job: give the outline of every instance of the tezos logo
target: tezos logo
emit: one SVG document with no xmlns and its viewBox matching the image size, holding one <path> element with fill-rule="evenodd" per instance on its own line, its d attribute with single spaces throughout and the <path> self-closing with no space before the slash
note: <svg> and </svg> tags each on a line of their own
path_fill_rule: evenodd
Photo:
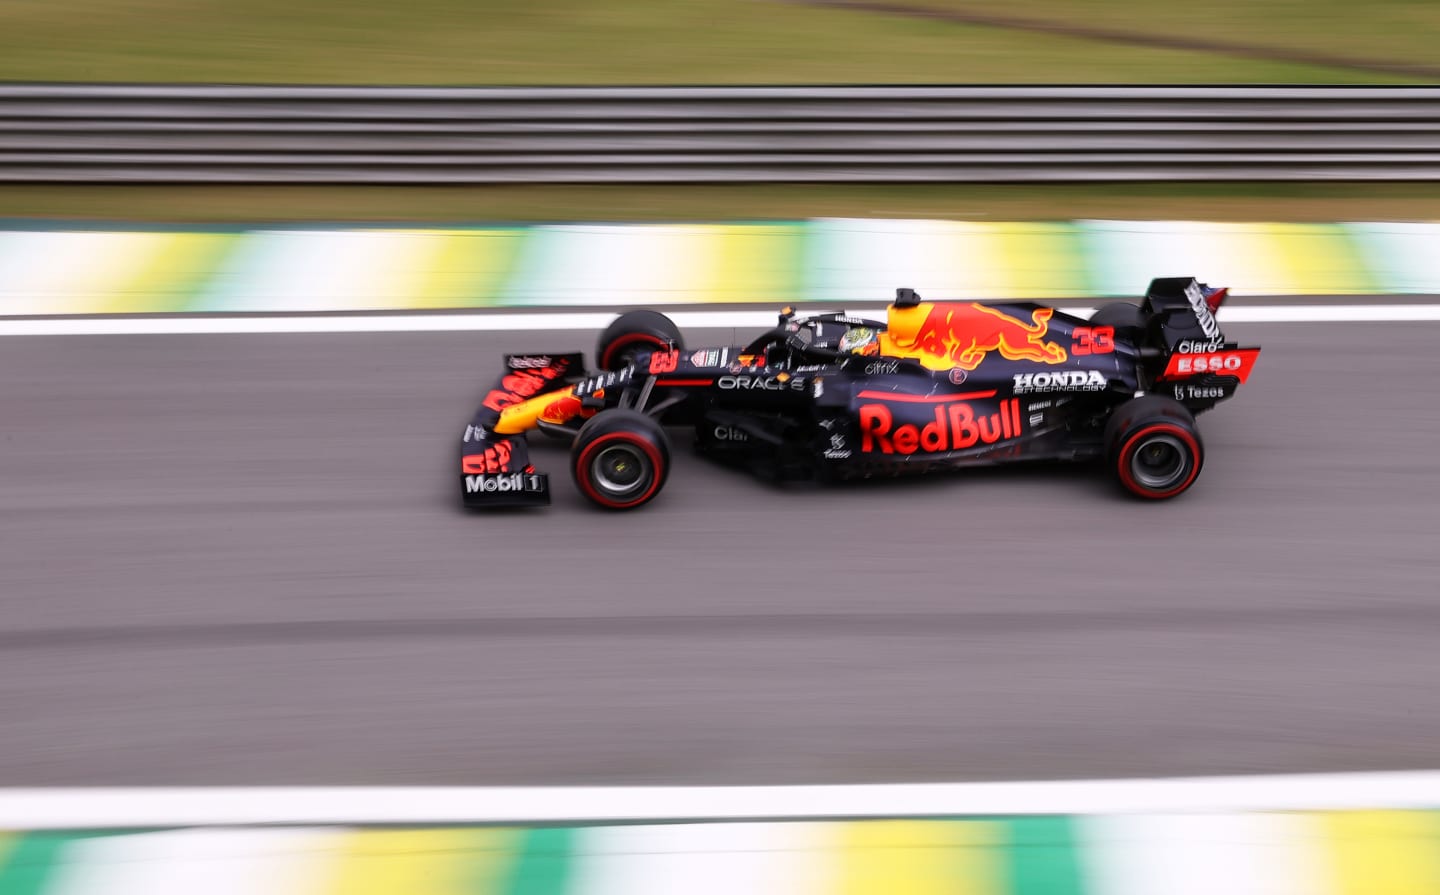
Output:
<svg viewBox="0 0 1440 895">
<path fill-rule="evenodd" d="M 1224 389 L 1220 387 L 1188 386 L 1177 385 L 1174 389 L 1175 397 L 1180 400 L 1193 399 L 1222 399 L 1224 395 Z"/>
<path fill-rule="evenodd" d="M 1106 377 L 1097 370 L 1084 371 L 1046 372 L 1017 374 L 1013 374 L 1013 393 L 1024 394 L 1035 392 L 1073 391 L 1103 391 L 1108 383 Z"/>
</svg>

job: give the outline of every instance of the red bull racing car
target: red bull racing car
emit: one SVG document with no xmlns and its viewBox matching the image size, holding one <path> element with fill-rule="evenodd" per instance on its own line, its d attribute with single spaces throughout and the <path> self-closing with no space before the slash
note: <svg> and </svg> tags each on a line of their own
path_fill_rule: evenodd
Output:
<svg viewBox="0 0 1440 895">
<path fill-rule="evenodd" d="M 1033 303 L 931 302 L 901 288 L 882 322 L 837 312 L 800 315 L 786 308 L 774 328 L 746 344 L 688 349 L 678 328 L 661 313 L 642 310 L 620 315 L 599 337 L 594 369 L 586 371 L 581 354 L 507 354 L 505 369 L 463 433 L 459 482 L 466 507 L 548 505 L 548 478 L 529 462 L 526 435 L 536 430 L 571 441 L 570 470 L 581 493 L 600 508 L 634 509 L 657 497 L 670 471 L 670 446 L 664 426 L 693 426 L 700 453 L 779 477 L 846 479 L 1018 461 L 1104 461 L 1123 490 L 1144 499 L 1177 497 L 1196 481 L 1205 455 L 1194 417 L 1232 395 L 1249 376 L 1260 349 L 1227 342 L 1213 316 L 1227 293 L 1187 278 L 1154 279 L 1141 303 L 1108 302 L 1088 320 Z"/>
</svg>

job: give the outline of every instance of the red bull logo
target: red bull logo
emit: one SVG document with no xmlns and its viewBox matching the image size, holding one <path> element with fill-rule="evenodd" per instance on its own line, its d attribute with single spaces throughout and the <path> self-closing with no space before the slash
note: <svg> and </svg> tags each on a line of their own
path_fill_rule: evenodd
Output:
<svg viewBox="0 0 1440 895">
<path fill-rule="evenodd" d="M 541 421 L 558 424 L 562 424 L 581 414 L 583 410 L 582 402 L 574 393 L 573 389 L 545 406 L 538 416 Z"/>
<path fill-rule="evenodd" d="M 913 309 L 893 309 L 885 354 L 918 359 L 926 368 L 974 370 L 990 352 L 999 352 L 1005 359 L 1057 364 L 1069 359 L 1064 347 L 1044 340 L 1054 310 L 1047 308 L 1035 308 L 1028 323 L 980 303 L 958 304 L 924 303 Z M 923 321 L 913 329 L 913 336 L 907 337 L 904 317 L 919 313 L 925 313 Z"/>
<path fill-rule="evenodd" d="M 469 474 L 494 473 L 510 472 L 510 464 L 513 448 L 508 440 L 503 440 L 486 449 L 483 453 L 462 456 L 462 472 Z"/>
<path fill-rule="evenodd" d="M 483 400 L 483 406 L 491 410 L 500 411 L 507 407 L 520 403 L 544 390 L 550 382 L 561 376 L 567 365 L 566 361 L 562 358 L 554 365 L 535 370 L 522 370 L 513 372 L 503 377 L 498 387 L 490 391 Z"/>
<path fill-rule="evenodd" d="M 997 412 L 977 417 L 971 404 L 966 402 L 952 402 L 936 406 L 933 421 L 923 425 L 907 424 L 896 427 L 891 408 L 883 404 L 867 404 L 859 407 L 859 423 L 862 452 L 909 455 L 916 453 L 937 453 L 963 449 L 1017 437 L 1022 433 L 1019 399 L 1002 400 Z"/>
</svg>

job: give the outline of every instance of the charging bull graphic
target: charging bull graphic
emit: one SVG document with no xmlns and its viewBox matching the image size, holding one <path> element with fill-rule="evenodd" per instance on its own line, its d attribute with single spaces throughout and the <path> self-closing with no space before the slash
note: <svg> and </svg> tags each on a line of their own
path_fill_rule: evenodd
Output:
<svg viewBox="0 0 1440 895">
<path fill-rule="evenodd" d="M 998 351 L 1005 359 L 1057 364 L 1067 361 L 1067 352 L 1062 346 L 1044 340 L 1054 310 L 1047 307 L 1033 310 L 1030 324 L 983 304 L 923 303 L 911 309 L 893 309 L 883 353 L 890 356 L 913 358 L 929 369 L 938 370 L 957 368 L 973 371 L 990 352 Z M 900 319 L 902 314 L 907 317 L 925 316 L 918 326 L 905 326 L 910 320 Z"/>
</svg>

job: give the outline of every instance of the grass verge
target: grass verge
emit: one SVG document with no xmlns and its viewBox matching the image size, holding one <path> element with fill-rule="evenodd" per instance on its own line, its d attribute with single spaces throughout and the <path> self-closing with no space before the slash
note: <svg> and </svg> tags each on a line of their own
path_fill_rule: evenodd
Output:
<svg viewBox="0 0 1440 895">
<path fill-rule="evenodd" d="M 1002 12 L 1049 23 L 1046 28 L 984 26 L 866 9 L 824 8 L 771 0 L 307 0 L 8 0 L 0 5 L 0 80 L 165 81 L 305 83 L 488 84 L 707 83 L 1025 83 L 1402 82 L 1414 76 L 1292 61 L 1295 54 L 1241 55 L 1147 44 L 1144 36 L 1192 32 L 1213 40 L 1401 60 L 1433 61 L 1438 6 L 1430 0 L 1372 0 L 1365 4 L 1327 0 L 1209 0 L 1204 4 L 1144 4 L 1126 0 L 1010 0 Z M 1090 21 L 1135 32 L 1141 40 L 1107 40 L 1083 33 Z M 955 8 L 995 10 L 993 3 L 954 3 Z M 945 0 L 909 0 L 910 4 L 945 6 Z"/>
<path fill-rule="evenodd" d="M 935 218 L 977 220 L 1170 219 L 1250 221 L 1425 220 L 1440 218 L 1440 184 L 1297 183 L 1289 184 L 1222 183 L 1218 184 L 1016 185 L 750 185 L 659 186 L 596 185 L 433 187 L 282 186 L 268 187 L 202 186 L 0 186 L 0 217 L 69 220 L 210 223 L 346 221 L 416 223 L 504 221 L 642 220 L 711 221 L 828 217 Z"/>
</svg>

